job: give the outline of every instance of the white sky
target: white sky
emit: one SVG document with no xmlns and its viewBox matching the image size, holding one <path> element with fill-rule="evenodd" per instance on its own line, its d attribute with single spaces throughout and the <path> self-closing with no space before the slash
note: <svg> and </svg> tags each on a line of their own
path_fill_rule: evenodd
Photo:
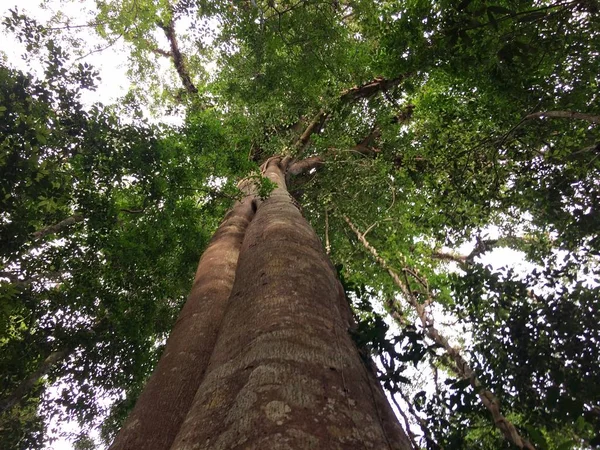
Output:
<svg viewBox="0 0 600 450">
<path fill-rule="evenodd" d="M 84 104 L 91 104 L 95 102 L 100 102 L 107 104 L 115 102 L 118 98 L 126 93 L 129 85 L 126 73 L 127 54 L 123 42 L 118 44 L 100 53 L 95 53 L 81 60 L 80 62 L 87 62 L 95 66 L 102 78 L 102 84 L 96 92 L 87 92 L 83 98 Z M 78 1 L 50 0 L 46 6 L 42 8 L 39 1 L 33 0 L 22 0 L 18 2 L 13 0 L 0 0 L 0 14 L 2 18 L 9 14 L 9 10 L 17 8 L 20 13 L 24 13 L 42 23 L 46 22 L 58 12 L 70 17 L 76 17 L 72 24 L 83 24 L 92 17 L 92 2 L 82 0 Z M 31 67 L 26 64 L 21 57 L 25 52 L 24 46 L 17 41 L 12 35 L 6 33 L 3 25 L 0 29 L 0 52 L 6 54 L 9 63 L 22 70 L 30 71 Z M 86 33 L 90 45 L 103 43 L 90 33 Z"/>
</svg>

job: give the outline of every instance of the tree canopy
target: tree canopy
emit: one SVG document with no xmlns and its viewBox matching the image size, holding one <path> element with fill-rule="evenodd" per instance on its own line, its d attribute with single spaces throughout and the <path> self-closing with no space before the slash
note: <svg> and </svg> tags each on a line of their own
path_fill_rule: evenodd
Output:
<svg viewBox="0 0 600 450">
<path fill-rule="evenodd" d="M 258 165 L 274 154 L 318 161 L 318 168 L 293 179 L 290 188 L 335 263 L 358 321 L 353 336 L 367 355 L 377 356 L 381 382 L 395 401 L 416 446 L 423 448 L 531 448 L 563 450 L 600 446 L 600 241 L 598 232 L 600 220 L 600 24 L 597 1 L 458 1 L 263 1 L 97 1 L 91 17 L 69 17 L 60 12 L 44 23 L 15 8 L 3 20 L 4 31 L 25 43 L 31 73 L 17 69 L 5 57 L 0 66 L 0 366 L 0 436 L 4 448 L 43 448 L 51 418 L 78 420 L 84 431 L 73 438 L 81 449 L 95 446 L 86 433 L 98 428 L 105 443 L 111 441 L 150 373 L 189 288 L 199 255 L 228 208 L 239 195 L 237 180 L 257 176 Z M 107 83 L 89 61 L 91 56 L 121 41 L 129 53 L 130 90 L 117 104 L 83 104 L 82 95 Z M 512 249 L 525 264 L 499 263 L 501 250 Z M 181 125 L 167 125 L 168 115 L 181 118 Z M 270 186 L 263 181 L 260 194 L 268 197 Z"/>
</svg>

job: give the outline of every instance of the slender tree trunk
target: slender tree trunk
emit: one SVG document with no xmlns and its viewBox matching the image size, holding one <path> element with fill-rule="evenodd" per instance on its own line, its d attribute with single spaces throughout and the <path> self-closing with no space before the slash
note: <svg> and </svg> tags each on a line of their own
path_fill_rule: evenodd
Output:
<svg viewBox="0 0 600 450">
<path fill-rule="evenodd" d="M 492 417 L 495 425 L 501 432 L 504 438 L 520 449 L 535 450 L 535 448 L 528 440 L 521 436 L 516 428 L 501 412 L 499 402 L 493 393 L 482 386 L 474 371 L 458 350 L 452 347 L 445 336 L 440 333 L 434 325 L 433 320 L 429 317 L 423 304 L 419 303 L 410 291 L 407 284 L 402 281 L 398 273 L 390 267 L 377 251 L 360 232 L 348 217 L 343 217 L 365 248 L 381 266 L 383 269 L 387 270 L 394 282 L 400 289 L 407 302 L 414 308 L 420 320 L 426 335 L 438 345 L 443 348 L 452 362 L 451 369 L 464 380 L 468 380 L 483 404 L 488 410 Z"/>
<path fill-rule="evenodd" d="M 307 449 L 318 450 L 349 449 L 408 449 L 412 447 L 390 407 L 369 363 L 362 360 L 347 331 L 353 319 L 343 290 L 315 232 L 302 216 L 286 189 L 285 174 L 289 162 L 287 158 L 272 158 L 264 169 L 265 175 L 278 185 L 269 198 L 261 204 L 246 233 L 241 251 L 232 292 L 210 363 L 190 410 L 171 450 L 204 449 Z"/>
<path fill-rule="evenodd" d="M 50 353 L 40 364 L 38 368 L 19 384 L 12 394 L 7 397 L 0 400 L 0 414 L 4 413 L 20 402 L 36 385 L 42 377 L 48 374 L 55 365 L 66 358 L 71 353 L 72 349 L 64 349 Z"/>
<path fill-rule="evenodd" d="M 110 450 L 165 450 L 169 448 L 185 417 L 204 374 L 214 346 L 233 283 L 240 247 L 248 224 L 254 215 L 255 207 L 252 197 L 248 196 L 242 201 L 237 203 L 225 218 L 201 258 L 191 292 L 168 339 L 163 355 L 123 427 L 112 445 Z"/>
</svg>

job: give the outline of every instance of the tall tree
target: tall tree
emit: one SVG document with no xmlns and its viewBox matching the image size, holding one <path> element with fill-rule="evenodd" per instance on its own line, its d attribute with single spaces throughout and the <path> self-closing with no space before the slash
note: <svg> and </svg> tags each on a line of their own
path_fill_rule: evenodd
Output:
<svg viewBox="0 0 600 450">
<path fill-rule="evenodd" d="M 60 380 L 72 389 L 59 401 L 85 424 L 101 413 L 93 395 L 109 392 L 118 397 L 103 428 L 106 442 L 122 427 L 114 446 L 146 446 L 149 440 L 168 447 L 258 445 L 261 430 L 274 442 L 290 438 L 296 442 L 371 445 L 440 448 L 585 448 L 597 445 L 600 433 L 597 311 L 599 174 L 597 108 L 600 38 L 597 4 L 587 1 L 338 1 L 156 2 L 140 1 L 100 2 L 90 22 L 71 22 L 60 13 L 44 26 L 14 11 L 4 22 L 47 62 L 46 78 L 17 90 L 13 81 L 6 83 L 3 174 L 6 210 L 0 231 L 7 235 L 1 276 L 8 300 L 2 334 L 3 364 L 11 379 L 2 398 L 12 399 L 28 385 L 33 388 L 2 416 L 11 424 L 28 417 L 16 434 L 42 442 L 37 413 L 50 412 L 49 403 L 36 408 L 45 382 Z M 135 85 L 120 108 L 85 108 L 62 87 L 92 86 L 89 68 L 67 71 L 69 57 L 58 42 L 85 56 L 85 33 L 72 40 L 74 30 L 94 30 L 110 45 L 126 41 Z M 209 247 L 200 267 L 222 242 L 241 244 L 237 266 L 199 271 L 192 292 L 145 392 L 142 387 L 191 280 L 193 261 L 228 207 L 233 208 Z M 173 129 L 120 120 L 120 111 L 142 115 L 135 102 L 185 111 L 184 125 Z M 289 200 L 288 192 L 323 240 L 343 284 L 356 324 L 348 328 L 361 354 L 359 365 L 347 334 L 348 310 L 325 255 Z M 531 265 L 519 271 L 483 266 L 486 257 L 510 247 Z M 369 377 L 372 368 L 396 403 L 409 438 L 400 431 Z M 315 394 L 320 376 L 339 416 L 320 418 Z M 357 432 L 350 438 L 336 431 L 342 418 L 354 417 L 352 411 L 376 418 L 370 434 L 366 419 L 345 424 Z M 224 282 L 212 301 L 203 302 L 203 292 L 212 292 L 206 277 Z M 304 377 L 303 389 L 290 387 L 289 363 Z M 172 79 L 162 82 L 159 59 L 172 64 Z M 319 329 L 313 360 L 301 359 Z M 247 230 L 227 228 L 239 212 Z M 196 342 L 187 338 L 198 326 L 207 337 Z M 48 356 L 69 354 L 46 370 Z M 121 426 L 140 391 L 139 405 Z M 331 300 L 316 299 L 313 284 Z M 306 405 L 292 394 L 306 391 Z M 317 421 L 307 423 L 304 405 Z M 321 363 L 332 358 L 334 371 Z M 306 254 L 294 245 L 305 241 Z M 259 417 L 274 417 L 256 426 Z M 373 396 L 362 396 L 367 385 Z"/>
</svg>

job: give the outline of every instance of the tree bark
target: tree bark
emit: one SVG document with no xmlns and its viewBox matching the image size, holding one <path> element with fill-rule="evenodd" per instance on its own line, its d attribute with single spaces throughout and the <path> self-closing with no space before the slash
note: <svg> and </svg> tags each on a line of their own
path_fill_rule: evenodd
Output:
<svg viewBox="0 0 600 450">
<path fill-rule="evenodd" d="M 184 56 L 179 48 L 178 41 L 175 33 L 174 22 L 172 18 L 171 18 L 168 23 L 156 23 L 163 31 L 169 43 L 171 49 L 169 53 L 175 68 L 186 91 L 191 94 L 198 94 L 198 89 L 194 84 L 188 71 Z"/>
<path fill-rule="evenodd" d="M 39 240 L 47 235 L 57 233 L 67 228 L 72 225 L 84 221 L 84 216 L 80 214 L 75 214 L 55 224 L 39 230 L 31 234 L 32 240 Z"/>
<path fill-rule="evenodd" d="M 287 191 L 285 179 L 289 158 L 272 158 L 266 164 L 263 174 L 279 186 L 260 206 L 246 233 L 241 251 L 233 288 L 219 336 L 205 376 L 198 390 L 192 406 L 171 449 L 175 450 L 226 449 L 409 449 L 411 444 L 399 424 L 368 362 L 362 360 L 347 331 L 352 321 L 352 315 L 343 290 L 315 232 L 301 214 Z"/>
<path fill-rule="evenodd" d="M 248 196 L 242 201 L 237 203 L 224 219 L 201 258 L 191 292 L 168 339 L 163 355 L 129 416 L 110 449 L 115 450 L 165 450 L 170 447 L 186 415 L 203 376 L 213 349 L 233 283 L 240 247 L 248 224 L 254 215 L 255 205 L 252 196 Z"/>
</svg>

